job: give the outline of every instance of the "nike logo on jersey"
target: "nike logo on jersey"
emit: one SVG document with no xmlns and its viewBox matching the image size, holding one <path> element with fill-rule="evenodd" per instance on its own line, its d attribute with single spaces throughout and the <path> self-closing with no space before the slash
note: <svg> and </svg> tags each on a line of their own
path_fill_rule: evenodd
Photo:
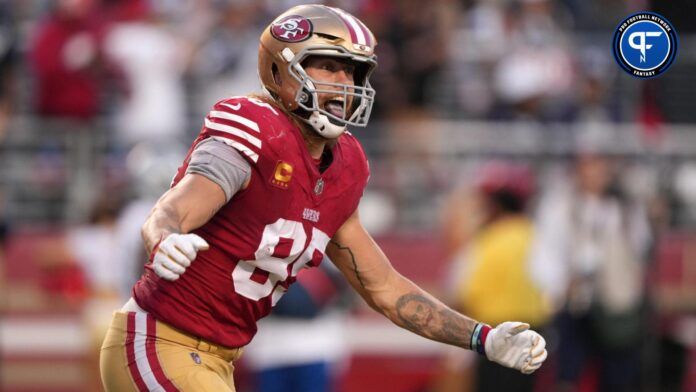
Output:
<svg viewBox="0 0 696 392">
<path fill-rule="evenodd" d="M 237 111 L 241 108 L 241 104 L 240 103 L 236 104 L 233 104 L 223 103 L 221 104 L 233 110 Z"/>
<path fill-rule="evenodd" d="M 305 208 L 303 212 L 303 219 L 311 221 L 317 223 L 319 219 L 320 214 L 319 211 L 313 210 L 314 209 Z"/>
</svg>

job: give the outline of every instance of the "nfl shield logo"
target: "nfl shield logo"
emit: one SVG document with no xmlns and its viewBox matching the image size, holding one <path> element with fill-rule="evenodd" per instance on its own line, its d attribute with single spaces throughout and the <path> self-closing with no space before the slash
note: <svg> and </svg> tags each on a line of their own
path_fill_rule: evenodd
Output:
<svg viewBox="0 0 696 392">
<path fill-rule="evenodd" d="M 315 187 L 314 188 L 314 192 L 316 195 L 320 195 L 322 192 L 324 187 L 324 183 L 323 179 L 320 178 L 316 183 Z"/>
</svg>

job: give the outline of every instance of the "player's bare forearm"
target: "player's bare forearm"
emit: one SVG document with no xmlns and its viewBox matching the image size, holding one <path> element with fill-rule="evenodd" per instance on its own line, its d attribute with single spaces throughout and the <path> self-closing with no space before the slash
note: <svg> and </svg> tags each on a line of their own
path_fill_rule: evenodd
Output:
<svg viewBox="0 0 696 392">
<path fill-rule="evenodd" d="M 467 349 L 471 349 L 471 336 L 477 322 L 465 316 L 454 311 L 431 296 L 420 290 L 399 296 L 394 306 L 396 317 L 390 317 L 396 324 L 427 338 Z"/>
<path fill-rule="evenodd" d="M 180 223 L 181 221 L 176 209 L 166 203 L 158 203 L 151 212 L 142 228 L 141 233 L 147 253 L 149 254 L 159 241 L 171 234 L 182 232 Z"/>
<path fill-rule="evenodd" d="M 148 255 L 159 241 L 171 234 L 178 233 L 188 233 L 206 223 L 226 202 L 224 192 L 217 184 L 203 176 L 195 174 L 188 174 L 177 185 L 166 192 L 158 201 L 151 212 L 142 228 L 141 232 Z"/>
<path fill-rule="evenodd" d="M 476 322 L 454 311 L 436 299 L 409 280 L 405 278 L 392 269 L 381 282 L 377 278 L 376 269 L 362 268 L 367 264 L 355 258 L 361 252 L 339 243 L 334 240 L 330 244 L 328 250 L 331 258 L 340 268 L 354 287 L 372 308 L 383 314 L 396 324 L 415 333 L 430 339 L 464 348 L 469 349 L 471 338 Z"/>
<path fill-rule="evenodd" d="M 327 247 L 327 255 L 342 272 L 354 288 L 372 308 L 383 314 L 396 324 L 415 333 L 433 340 L 470 349 L 470 339 L 477 322 L 452 310 L 396 271 L 379 247 L 359 223 L 357 217 L 349 219 L 337 233 Z"/>
</svg>

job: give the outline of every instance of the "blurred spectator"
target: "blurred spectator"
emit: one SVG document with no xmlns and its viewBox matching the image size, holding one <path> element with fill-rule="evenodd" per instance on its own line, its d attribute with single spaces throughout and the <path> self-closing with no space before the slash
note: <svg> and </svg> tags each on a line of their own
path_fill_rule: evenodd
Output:
<svg viewBox="0 0 696 392">
<path fill-rule="evenodd" d="M 99 373 L 98 349 L 104 336 L 113 311 L 122 301 L 118 291 L 124 270 L 115 262 L 118 248 L 115 235 L 115 223 L 121 204 L 118 190 L 111 190 L 104 192 L 91 209 L 89 221 L 66 230 L 62 236 L 45 240 L 37 244 L 37 258 L 48 271 L 71 275 L 74 282 L 78 277 L 85 280 L 80 282 L 86 286 L 87 292 L 71 301 L 79 300 L 82 307 L 83 321 L 86 329 L 89 348 L 85 363 L 86 384 L 90 386 L 90 390 L 97 390 L 101 384 Z"/>
<path fill-rule="evenodd" d="M 260 91 L 261 87 L 256 76 L 256 64 L 258 55 L 259 37 L 263 28 L 258 22 L 261 11 L 257 2 L 249 0 L 228 2 L 221 2 L 216 5 L 214 16 L 214 22 L 203 41 L 197 47 L 192 57 L 190 67 L 190 73 L 195 83 L 196 112 L 204 112 L 222 97 L 229 96 L 230 91 L 236 91 L 240 94 Z"/>
<path fill-rule="evenodd" d="M 682 233 L 663 234 L 656 252 L 656 262 L 650 273 L 651 292 L 656 308 L 657 318 L 653 324 L 658 330 L 658 361 L 650 365 L 657 365 L 657 380 L 651 380 L 661 392 L 680 392 L 693 389 L 696 385 L 690 385 L 687 376 L 690 370 L 689 352 L 696 344 L 696 271 L 693 267 L 696 263 L 693 233 Z"/>
<path fill-rule="evenodd" d="M 102 195 L 96 202 L 93 208 L 88 222 L 68 230 L 66 236 L 67 252 L 80 266 L 84 270 L 90 289 L 90 299 L 85 313 L 91 326 L 97 331 L 93 337 L 96 342 L 101 342 L 107 326 L 103 324 L 105 316 L 107 324 L 110 319 L 112 309 L 121 302 L 118 289 L 123 273 L 122 269 L 116 262 L 117 247 L 115 233 L 115 221 L 122 206 L 121 193 L 117 190 L 111 190 Z"/>
<path fill-rule="evenodd" d="M 599 390 L 604 391 L 634 391 L 638 389 L 640 368 L 639 355 L 645 331 L 644 296 L 644 264 L 651 236 L 643 207 L 627 200 L 614 190 L 614 168 L 612 160 L 596 146 L 591 149 L 589 145 L 581 149 L 575 159 L 572 178 L 562 174 L 556 183 L 551 183 L 538 207 L 537 233 L 532 262 L 532 274 L 560 310 L 555 320 L 560 339 L 558 350 L 558 378 L 560 391 L 576 391 L 582 377 L 587 375 L 589 359 L 599 367 Z"/>
<path fill-rule="evenodd" d="M 297 281 L 279 301 L 275 307 L 273 314 L 260 321 L 258 333 L 245 350 L 245 357 L 255 374 L 256 388 L 258 392 L 326 392 L 338 390 L 336 383 L 340 367 L 347 358 L 347 343 L 343 334 L 343 324 L 345 320 L 345 312 L 341 310 L 339 299 L 347 293 L 347 286 L 340 273 L 328 260 L 324 260 L 319 267 L 302 271 L 298 276 Z"/>
<path fill-rule="evenodd" d="M 577 93 L 572 111 L 569 115 L 569 120 L 578 122 L 583 126 L 590 128 L 599 124 L 616 122 L 621 119 L 617 103 L 608 96 L 609 87 L 615 70 L 614 65 L 606 56 L 604 47 L 586 47 L 577 57 L 579 71 L 576 82 Z"/>
<path fill-rule="evenodd" d="M 675 167 L 672 182 L 672 186 L 674 201 L 674 208 L 677 212 L 674 221 L 675 225 L 679 227 L 689 226 L 689 222 L 696 222 L 696 163 L 692 162 L 684 162 Z"/>
<path fill-rule="evenodd" d="M 552 121 L 564 120 L 569 106 L 572 102 L 572 88 L 575 77 L 569 37 L 564 27 L 567 19 L 558 3 L 547 0 L 516 0 L 512 1 L 475 1 L 460 18 L 449 41 L 449 68 L 447 79 L 452 79 L 453 83 L 444 82 L 441 89 L 449 89 L 454 101 L 454 109 L 466 115 L 501 120 Z"/>
<path fill-rule="evenodd" d="M 570 53 L 569 38 L 563 29 L 560 18 L 555 13 L 555 4 L 549 0 L 523 0 L 511 3 L 506 10 L 508 29 L 506 33 L 508 40 L 505 55 L 500 58 L 493 71 L 493 85 L 498 97 L 497 107 L 493 108 L 492 117 L 497 119 L 540 120 L 561 120 L 569 100 L 574 76 Z"/>
<path fill-rule="evenodd" d="M 8 3 L 6 2 L 0 2 L 0 143 L 4 139 L 10 115 L 12 111 L 16 97 L 16 89 L 15 70 L 17 59 L 17 36 L 15 30 L 15 25 L 14 16 Z"/>
<path fill-rule="evenodd" d="M 84 206 L 93 203 L 102 184 L 102 176 L 99 172 L 101 164 L 98 152 L 100 134 L 93 128 L 102 108 L 101 95 L 106 89 L 106 67 L 103 56 L 102 45 L 105 23 L 96 0 L 55 0 L 49 13 L 39 24 L 30 45 L 29 60 L 35 75 L 34 94 L 34 110 L 46 121 L 42 126 L 51 134 L 42 136 L 42 160 L 55 167 L 63 165 L 67 168 L 65 182 L 66 205 L 65 218 L 72 223 L 86 220 L 87 211 Z M 56 154 L 56 140 L 65 140 L 65 153 Z"/>
<path fill-rule="evenodd" d="M 100 43 L 102 35 L 100 20 L 95 14 L 95 0 L 55 0 L 53 9 L 39 24 L 30 48 L 30 61 L 36 76 L 35 89 L 35 110 L 41 115 L 49 117 L 89 120 L 94 118 L 100 111 L 100 91 L 103 87 L 100 77 Z"/>
<path fill-rule="evenodd" d="M 7 303 L 5 303 L 8 297 L 5 292 L 6 288 L 5 275 L 5 267 L 6 263 L 5 258 L 5 251 L 7 236 L 8 238 L 9 224 L 6 218 L 6 210 L 4 196 L 0 188 L 0 294 L 3 298 L 0 302 L 0 312 L 7 310 Z"/>
<path fill-rule="evenodd" d="M 549 304 L 544 302 L 540 288 L 536 286 L 528 272 L 528 264 L 533 235 L 533 224 L 526 212 L 526 205 L 533 192 L 533 179 L 530 169 L 523 165 L 503 162 L 493 162 L 487 164 L 478 172 L 473 194 L 477 201 L 473 203 L 465 201 L 464 206 L 474 207 L 466 211 L 476 218 L 467 217 L 469 223 L 459 222 L 469 227 L 476 226 L 466 244 L 462 244 L 452 266 L 454 272 L 451 276 L 456 307 L 475 318 L 495 326 L 506 320 L 516 320 L 530 323 L 534 329 L 544 328 L 547 323 L 550 309 Z M 527 376 L 490 365 L 487 361 L 476 361 L 475 391 L 533 391 L 535 376 Z"/>
<path fill-rule="evenodd" d="M 376 86 L 382 97 L 377 102 L 382 113 L 389 113 L 394 110 L 405 111 L 415 107 L 421 108 L 428 107 L 429 97 L 433 94 L 446 60 L 447 39 L 451 30 L 454 2 L 447 0 L 440 0 L 433 2 L 424 8 L 420 0 L 401 0 L 391 3 L 391 6 L 381 5 L 379 1 L 367 2 L 366 10 L 377 9 L 382 17 L 380 21 L 367 19 L 368 25 L 381 39 L 376 49 L 381 61 L 383 52 L 388 59 L 385 69 L 381 69 L 382 63 L 377 69 Z"/>
<path fill-rule="evenodd" d="M 396 49 L 392 42 L 387 39 L 391 26 L 389 22 L 393 17 L 395 5 L 393 1 L 387 0 L 364 0 L 355 13 L 373 33 L 376 37 L 380 37 L 375 50 L 380 62 L 371 81 L 374 88 L 380 92 L 380 98 L 375 101 L 371 117 L 377 119 L 381 119 L 396 107 L 396 102 L 402 101 L 403 97 L 399 96 L 404 93 L 399 87 L 399 77 L 397 70 L 400 65 Z M 371 133 L 376 130 L 370 129 Z"/>
<path fill-rule="evenodd" d="M 170 186 L 172 175 L 177 169 L 186 153 L 185 147 L 168 144 L 154 144 L 140 143 L 130 150 L 126 159 L 126 164 L 131 184 L 131 198 L 121 210 L 115 223 L 114 235 L 117 246 L 114 261 L 122 277 L 118 283 L 118 291 L 123 303 L 130 297 L 132 286 L 142 273 L 147 260 L 147 256 L 140 232 L 143 224 L 158 199 Z"/>
<path fill-rule="evenodd" d="M 124 0 L 113 5 L 111 11 L 114 22 L 105 39 L 105 53 L 122 71 L 126 81 L 128 93 L 117 103 L 116 117 L 118 136 L 121 142 L 128 146 L 132 146 L 142 141 L 157 142 L 178 142 L 184 135 L 186 124 L 185 92 L 182 78 L 185 67 L 186 49 L 175 33 L 166 26 L 157 9 L 151 7 L 147 0 Z"/>
<path fill-rule="evenodd" d="M 505 55 L 506 35 L 505 9 L 499 1 L 476 1 L 471 4 L 465 12 L 461 14 L 452 36 L 448 43 L 448 55 L 449 67 L 447 77 L 453 80 L 451 84 L 453 100 L 453 110 L 456 114 L 477 117 L 483 117 L 489 112 L 494 100 L 494 94 L 490 79 L 493 66 L 499 59 Z"/>
<path fill-rule="evenodd" d="M 631 13 L 646 9 L 653 9 L 646 0 L 612 0 L 608 1 L 604 0 L 561 0 L 572 16 L 572 26 L 574 30 L 589 33 L 605 32 L 607 34 L 611 34 L 620 20 Z"/>
<path fill-rule="evenodd" d="M 656 366 L 655 387 L 664 392 L 679 392 L 696 388 L 690 351 L 696 346 L 696 267 L 693 224 L 696 219 L 696 166 L 691 162 L 686 162 L 679 165 L 675 171 L 672 185 L 675 202 L 670 208 L 665 208 L 665 215 L 673 214 L 672 220 L 668 215 L 655 223 L 656 231 L 659 241 L 656 245 L 655 261 L 649 272 L 649 289 L 655 308 L 656 316 L 653 325 L 657 330 L 658 345 L 655 351 L 657 359 L 652 365 Z M 670 230 L 669 220 L 676 229 Z M 692 377 L 689 381 L 690 369 Z"/>
<path fill-rule="evenodd" d="M 387 185 L 390 189 L 390 196 L 394 204 L 394 208 L 397 213 L 395 225 L 400 225 L 427 220 L 432 213 L 428 204 L 431 197 L 436 190 L 443 189 L 449 180 L 443 172 L 438 170 L 433 164 L 440 144 L 445 142 L 435 126 L 430 110 L 412 107 L 408 110 L 405 106 L 402 110 L 395 110 L 391 113 L 385 133 L 387 137 L 385 144 L 392 152 L 389 156 L 389 164 L 375 169 L 384 173 Z"/>
</svg>

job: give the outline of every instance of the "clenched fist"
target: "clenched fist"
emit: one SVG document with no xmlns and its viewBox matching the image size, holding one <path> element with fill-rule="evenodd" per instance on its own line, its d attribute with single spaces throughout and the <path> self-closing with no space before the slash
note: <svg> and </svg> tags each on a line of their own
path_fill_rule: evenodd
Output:
<svg viewBox="0 0 696 392">
<path fill-rule="evenodd" d="M 210 247 L 205 240 L 196 234 L 171 234 L 160 242 L 152 261 L 153 269 L 157 275 L 164 279 L 171 281 L 176 281 L 196 257 L 199 250 L 206 250 Z"/>
<path fill-rule="evenodd" d="M 516 369 L 525 374 L 530 374 L 539 368 L 547 357 L 546 343 L 543 337 L 536 332 L 529 329 L 529 324 L 518 322 L 504 322 L 489 331 L 485 344 L 485 353 L 488 359 L 507 367 Z"/>
</svg>

